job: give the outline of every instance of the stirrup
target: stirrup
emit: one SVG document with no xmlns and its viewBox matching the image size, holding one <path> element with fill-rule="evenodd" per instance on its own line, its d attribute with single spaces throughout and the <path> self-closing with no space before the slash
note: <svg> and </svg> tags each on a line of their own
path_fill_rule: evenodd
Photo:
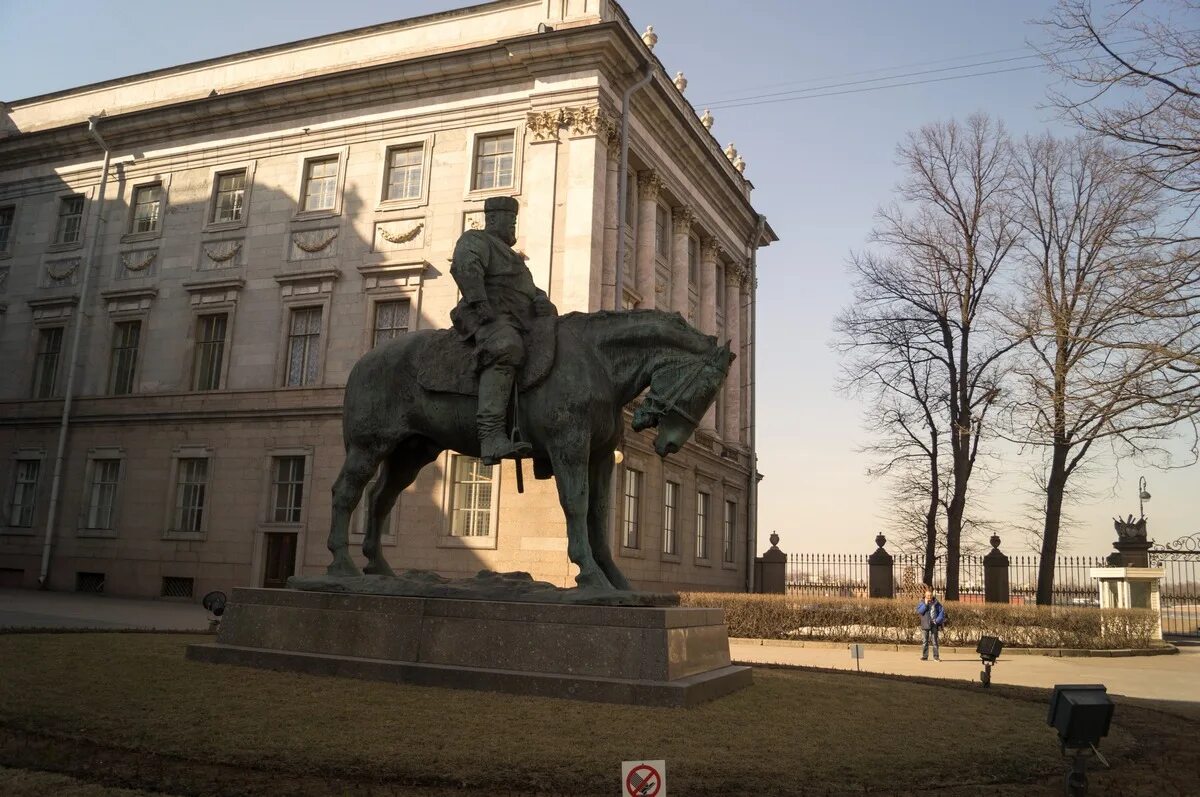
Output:
<svg viewBox="0 0 1200 797">
<path fill-rule="evenodd" d="M 529 443 L 522 441 L 515 442 L 505 439 L 503 448 L 497 453 L 485 452 L 481 444 L 481 462 L 485 465 L 498 465 L 502 459 L 518 459 L 531 457 L 532 447 Z"/>
</svg>

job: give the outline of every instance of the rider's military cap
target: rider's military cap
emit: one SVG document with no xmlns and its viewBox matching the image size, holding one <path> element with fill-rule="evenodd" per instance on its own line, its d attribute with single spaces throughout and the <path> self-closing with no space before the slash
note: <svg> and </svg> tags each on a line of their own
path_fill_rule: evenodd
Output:
<svg viewBox="0 0 1200 797">
<path fill-rule="evenodd" d="M 519 208 L 519 204 L 517 198 L 506 196 L 496 196 L 487 198 L 484 203 L 484 211 L 507 211 L 517 213 Z"/>
</svg>

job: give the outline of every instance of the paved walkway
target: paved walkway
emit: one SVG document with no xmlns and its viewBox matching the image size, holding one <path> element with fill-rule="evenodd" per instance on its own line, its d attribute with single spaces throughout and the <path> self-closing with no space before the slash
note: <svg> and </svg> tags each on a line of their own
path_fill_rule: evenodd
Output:
<svg viewBox="0 0 1200 797">
<path fill-rule="evenodd" d="M 1145 699 L 1200 702 L 1200 646 L 1180 647 L 1180 654 L 1139 657 L 1054 657 L 1027 655 L 1001 656 L 992 670 L 992 683 L 1050 688 L 1057 683 L 1100 683 L 1106 685 L 1110 693 Z M 914 646 L 897 650 L 867 649 L 860 663 L 863 671 L 892 674 L 978 681 L 983 666 L 976 654 L 943 652 L 941 662 L 920 660 L 920 647 Z M 743 663 L 788 664 L 847 670 L 856 669 L 847 646 L 837 648 L 807 647 L 742 640 L 730 640 L 732 659 Z"/>
<path fill-rule="evenodd" d="M 196 601 L 191 603 L 160 600 L 132 599 L 97 595 L 18 589 L 0 589 L 0 628 L 147 629 L 178 631 L 207 630 L 209 613 Z"/>
</svg>

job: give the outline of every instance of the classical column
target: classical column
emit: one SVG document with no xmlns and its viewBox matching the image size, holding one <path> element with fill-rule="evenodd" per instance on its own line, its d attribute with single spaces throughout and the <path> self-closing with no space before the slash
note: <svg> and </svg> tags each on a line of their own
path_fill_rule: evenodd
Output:
<svg viewBox="0 0 1200 797">
<path fill-rule="evenodd" d="M 607 150 L 605 188 L 604 247 L 600 309 L 619 309 L 615 297 L 618 235 L 622 234 L 618 217 L 619 207 L 619 142 L 614 128 L 614 133 L 607 142 Z"/>
<path fill-rule="evenodd" d="M 562 123 L 562 110 L 557 108 L 528 113 L 526 123 L 526 140 L 530 145 L 526 150 L 522 173 L 523 188 L 518 226 L 518 245 L 529 257 L 528 265 L 537 285 L 545 291 L 557 303 L 562 297 L 551 283 L 552 277 L 554 239 L 555 188 L 557 181 L 559 146 L 559 129 Z"/>
<path fill-rule="evenodd" d="M 699 328 L 704 334 L 716 335 L 716 292 L 718 288 L 716 281 L 716 265 L 720 251 L 720 247 L 713 238 L 706 236 L 701 239 L 698 321 Z M 716 423 L 715 403 L 705 415 L 701 424 L 702 429 L 715 437 Z"/>
<path fill-rule="evenodd" d="M 638 172 L 638 203 L 636 261 L 636 291 L 641 296 L 640 309 L 655 309 L 656 272 L 655 263 L 655 231 L 658 196 L 663 183 L 657 172 L 648 169 Z"/>
<path fill-rule="evenodd" d="M 725 385 L 724 404 L 724 441 L 736 443 L 741 443 L 741 419 L 740 415 L 742 358 L 741 353 L 741 324 L 740 317 L 742 284 L 745 273 L 744 267 L 738 263 L 730 262 L 725 269 L 725 334 L 730 340 L 730 348 L 738 357 L 730 368 Z"/>
<path fill-rule="evenodd" d="M 677 311 L 686 319 L 688 310 L 689 290 L 688 257 L 688 245 L 693 213 L 691 206 L 673 208 L 672 275 L 670 302 L 670 310 Z"/>
<path fill-rule="evenodd" d="M 566 180 L 562 190 L 565 201 L 561 206 L 565 212 L 563 227 L 561 285 L 557 304 L 560 312 L 589 311 L 598 308 L 604 262 L 607 160 L 603 144 L 613 123 L 610 116 L 602 109 L 594 105 L 563 108 L 563 117 L 567 135 L 566 148 Z"/>
</svg>

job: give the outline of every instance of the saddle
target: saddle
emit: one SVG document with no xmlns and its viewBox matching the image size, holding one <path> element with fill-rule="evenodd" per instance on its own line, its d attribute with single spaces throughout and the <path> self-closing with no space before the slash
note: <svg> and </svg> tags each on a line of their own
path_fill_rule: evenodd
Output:
<svg viewBox="0 0 1200 797">
<path fill-rule="evenodd" d="M 478 395 L 478 375 L 475 369 L 474 347 L 472 343 L 461 338 L 454 329 L 433 331 L 422 364 L 416 374 L 417 381 L 426 391 L 466 395 Z M 545 380 L 552 368 L 556 353 L 558 315 L 534 317 L 530 330 L 525 334 L 526 358 L 516 377 L 517 389 L 523 393 Z"/>
</svg>

